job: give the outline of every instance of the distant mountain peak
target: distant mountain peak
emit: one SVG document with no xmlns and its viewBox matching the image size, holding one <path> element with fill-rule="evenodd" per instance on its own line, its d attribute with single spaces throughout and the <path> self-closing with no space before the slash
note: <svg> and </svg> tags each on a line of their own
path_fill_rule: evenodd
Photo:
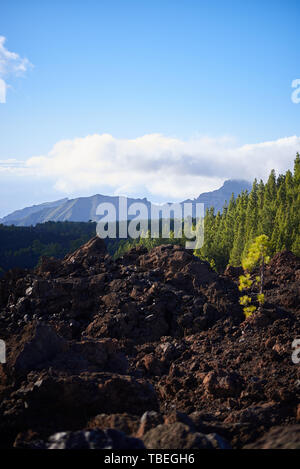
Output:
<svg viewBox="0 0 300 469">
<path fill-rule="evenodd" d="M 96 211 L 99 204 L 103 202 L 109 202 L 114 204 L 118 214 L 118 203 L 120 198 L 125 196 L 108 196 L 96 194 L 92 196 L 80 197 L 73 199 L 67 198 L 52 202 L 49 202 L 25 208 L 14 212 L 1 219 L 0 223 L 7 225 L 25 226 L 29 226 L 50 221 L 67 221 L 86 222 L 96 219 Z M 192 200 L 187 200 L 183 202 L 204 203 L 205 209 L 215 206 L 215 211 L 222 211 L 224 204 L 230 200 L 232 193 L 236 196 L 244 190 L 251 190 L 251 186 L 250 182 L 242 180 L 226 180 L 219 189 L 201 194 L 196 198 Z M 149 207 L 151 203 L 145 198 L 128 198 L 128 205 L 134 202 L 144 202 Z"/>
<path fill-rule="evenodd" d="M 213 191 L 200 194 L 195 201 L 204 203 L 206 209 L 211 207 L 215 207 L 215 213 L 219 211 L 221 212 L 224 206 L 225 202 L 229 202 L 233 194 L 235 198 L 242 192 L 246 190 L 251 192 L 252 185 L 249 181 L 243 180 L 229 179 L 231 180 L 225 180 L 222 186 L 218 189 Z"/>
<path fill-rule="evenodd" d="M 230 188 L 234 186 L 249 186 L 250 188 L 252 187 L 251 183 L 247 180 L 239 179 L 228 179 L 230 180 L 225 180 L 221 189 L 225 187 L 230 187 Z"/>
</svg>

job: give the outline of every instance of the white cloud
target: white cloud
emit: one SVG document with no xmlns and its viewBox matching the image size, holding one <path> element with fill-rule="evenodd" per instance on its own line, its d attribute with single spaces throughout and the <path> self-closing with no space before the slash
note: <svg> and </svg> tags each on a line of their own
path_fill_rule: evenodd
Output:
<svg viewBox="0 0 300 469">
<path fill-rule="evenodd" d="M 23 74 L 31 65 L 27 58 L 21 58 L 17 53 L 8 51 L 5 46 L 6 39 L 4 36 L 0 36 L 0 103 L 6 103 L 6 92 L 8 87 L 7 80 L 10 76 L 19 76 Z"/>
<path fill-rule="evenodd" d="M 296 152 L 300 150 L 300 137 L 294 136 L 273 141 L 239 146 L 233 139 L 227 138 L 214 139 L 206 138 L 191 139 L 186 141 L 157 134 L 146 135 L 135 139 L 118 139 L 107 134 L 97 135 L 58 142 L 47 155 L 29 158 L 25 163 L 28 176 L 47 179 L 60 192 L 70 193 L 95 192 L 135 195 L 148 194 L 156 200 L 179 200 L 196 196 L 202 192 L 218 188 L 225 179 L 231 178 L 252 180 L 256 177 L 265 179 L 273 168 L 279 173 L 292 167 Z M 14 170 L 24 173 L 24 168 L 15 168 Z"/>
<path fill-rule="evenodd" d="M 0 78 L 0 103 L 5 103 L 6 101 L 6 85 L 5 81 Z"/>
<path fill-rule="evenodd" d="M 296 152 L 300 150 L 300 137 L 294 136 L 267 142 L 239 146 L 234 139 L 226 138 L 215 139 L 205 138 L 191 139 L 186 141 L 157 134 L 152 134 L 134 139 L 117 139 L 108 134 L 96 135 L 58 142 L 47 155 L 33 157 L 23 162 L 13 159 L 0 161 L 0 184 L 2 188 L 8 180 L 10 191 L 30 186 L 32 191 L 37 187 L 43 187 L 51 194 L 49 200 L 63 196 L 91 195 L 95 193 L 135 196 L 146 196 L 155 202 L 176 201 L 197 197 L 200 193 L 218 188 L 227 179 L 247 179 L 251 181 L 255 178 L 266 179 L 273 168 L 279 173 L 283 173 L 288 169 L 292 169 Z"/>
</svg>

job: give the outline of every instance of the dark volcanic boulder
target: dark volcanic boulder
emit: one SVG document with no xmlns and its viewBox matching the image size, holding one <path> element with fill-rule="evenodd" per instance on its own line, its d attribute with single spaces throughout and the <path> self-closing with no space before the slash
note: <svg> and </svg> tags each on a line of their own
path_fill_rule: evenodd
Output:
<svg viewBox="0 0 300 469">
<path fill-rule="evenodd" d="M 139 416 L 136 416 L 125 413 L 119 414 L 99 414 L 92 418 L 87 424 L 87 428 L 92 429 L 98 430 L 99 429 L 103 430 L 108 429 L 114 429 L 123 432 L 128 435 L 133 435 L 136 433 L 139 426 L 140 419 Z M 146 412 L 146 414 L 157 413 L 153 411 Z"/>
<path fill-rule="evenodd" d="M 217 435 L 211 434 L 205 435 L 201 433 L 195 432 L 189 427 L 177 421 L 176 423 L 170 424 L 159 425 L 145 434 L 143 440 L 147 449 L 226 449 L 231 449 L 227 442 Z"/>
<path fill-rule="evenodd" d="M 241 310 L 238 305 L 238 298 L 239 294 L 236 286 L 231 280 L 225 277 L 221 277 L 210 267 L 208 263 L 194 256 L 192 252 L 180 246 L 164 245 L 153 249 L 147 254 L 140 257 L 139 262 L 141 268 L 152 270 L 159 272 L 165 282 L 181 290 L 184 290 L 188 295 L 204 296 L 223 314 L 227 314 L 230 312 L 231 316 L 241 317 Z"/>
<path fill-rule="evenodd" d="M 73 253 L 65 257 L 64 263 L 76 264 L 80 264 L 86 267 L 99 263 L 99 260 L 104 258 L 103 257 L 107 254 L 105 242 L 100 238 L 96 236 L 83 246 L 78 249 Z"/>
<path fill-rule="evenodd" d="M 137 415 L 141 415 L 148 410 L 158 410 L 158 404 L 156 394 L 152 385 L 141 379 L 137 380 L 129 376 L 105 373 L 94 373 L 88 372 L 70 376 L 52 376 L 44 371 L 38 375 L 29 377 L 28 382 L 23 384 L 13 395 L 15 401 L 19 405 L 23 400 L 24 415 L 44 416 L 66 418 L 73 416 L 74 421 L 102 413 L 106 414 L 128 412 Z"/>
<path fill-rule="evenodd" d="M 212 371 L 207 374 L 203 381 L 204 388 L 207 392 L 215 397 L 232 397 L 237 396 L 240 394 L 242 387 L 242 381 L 240 376 L 236 373 L 227 373 L 223 371 L 219 372 Z"/>
<path fill-rule="evenodd" d="M 41 323 L 33 323 L 25 327 L 23 333 L 13 338 L 8 347 L 8 366 L 16 371 L 17 374 L 23 374 L 36 369 L 42 364 L 52 359 L 60 353 L 64 352 L 67 348 L 67 344 L 65 340 L 56 334 L 55 330 L 49 325 Z"/>
</svg>

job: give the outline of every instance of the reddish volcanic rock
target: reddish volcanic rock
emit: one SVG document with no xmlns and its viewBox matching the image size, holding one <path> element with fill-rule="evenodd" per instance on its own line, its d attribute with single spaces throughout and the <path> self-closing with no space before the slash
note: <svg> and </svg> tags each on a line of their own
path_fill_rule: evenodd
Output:
<svg viewBox="0 0 300 469">
<path fill-rule="evenodd" d="M 164 245 L 147 252 L 144 247 L 137 247 L 116 261 L 107 255 L 103 241 L 95 238 L 62 261 L 44 259 L 35 271 L 12 271 L 0 279 L 0 337 L 6 341 L 8 361 L 0 366 L 0 448 L 90 448 L 94 447 L 129 448 L 202 448 L 285 447 L 298 446 L 300 368 L 292 359 L 292 342 L 300 336 L 299 315 L 299 258 L 287 252 L 277 254 L 266 268 L 266 303 L 263 309 L 245 320 L 240 306 L 237 285 L 238 269 L 228 268 L 222 277 L 208 265 L 180 246 Z"/>
<path fill-rule="evenodd" d="M 87 429 L 102 429 L 104 430 L 109 428 L 118 430 L 123 432 L 128 435 L 134 435 L 139 427 L 139 417 L 131 415 L 124 413 L 120 414 L 101 414 L 97 415 L 90 420 L 87 425 Z"/>
<path fill-rule="evenodd" d="M 73 253 L 65 257 L 64 262 L 74 264 L 85 264 L 85 266 L 97 264 L 106 254 L 106 248 L 105 244 L 103 240 L 96 236 L 83 246 L 78 249 Z"/>
<path fill-rule="evenodd" d="M 52 359 L 59 354 L 64 352 L 68 347 L 67 342 L 56 334 L 53 328 L 48 325 L 40 323 L 33 323 L 26 326 L 23 333 L 16 337 L 13 337 L 8 346 L 8 365 L 9 369 L 13 369 L 17 374 L 26 374 L 30 371 L 37 369 L 44 363 Z"/>
<path fill-rule="evenodd" d="M 266 287 L 266 299 L 277 306 L 300 313 L 300 259 L 292 253 L 288 251 L 284 251 L 275 255 L 267 267 L 266 272 L 265 289 Z"/>
<path fill-rule="evenodd" d="M 205 377 L 203 381 L 204 388 L 207 392 L 215 397 L 236 397 L 240 394 L 242 387 L 242 381 L 240 377 L 237 373 L 231 373 L 221 372 L 217 373 L 211 370 Z"/>
<path fill-rule="evenodd" d="M 300 425 L 295 425 L 293 426 L 289 426 L 285 428 L 279 427 L 270 429 L 270 432 L 265 435 L 254 443 L 245 447 L 247 449 L 300 449 Z"/>
</svg>

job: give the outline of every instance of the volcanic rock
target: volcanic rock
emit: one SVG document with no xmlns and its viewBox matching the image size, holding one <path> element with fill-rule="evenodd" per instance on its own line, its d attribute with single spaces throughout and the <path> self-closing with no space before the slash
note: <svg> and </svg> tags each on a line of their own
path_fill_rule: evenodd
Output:
<svg viewBox="0 0 300 469">
<path fill-rule="evenodd" d="M 9 367 L 14 368 L 17 374 L 23 374 L 36 369 L 42 364 L 52 359 L 60 353 L 63 353 L 67 347 L 67 342 L 62 338 L 58 336 L 53 328 L 46 324 L 38 323 L 32 323 L 25 327 L 22 335 L 14 338 L 9 347 L 8 363 Z"/>
<path fill-rule="evenodd" d="M 177 448 L 186 449 L 221 449 L 230 448 L 228 444 L 220 437 L 216 435 L 206 435 L 192 431 L 189 427 L 179 422 L 178 423 L 159 425 L 145 434 L 143 439 L 147 449 L 179 449 Z"/>
<path fill-rule="evenodd" d="M 298 447 L 300 368 L 292 359 L 292 341 L 300 337 L 299 314 L 299 258 L 288 252 L 278 253 L 266 268 L 266 302 L 262 310 L 245 319 L 239 301 L 237 269 L 228 268 L 224 275 L 218 275 L 208 264 L 180 246 L 170 245 L 158 246 L 149 252 L 143 247 L 137 247 L 115 261 L 107 254 L 103 240 L 95 238 L 61 261 L 44 259 L 34 271 L 13 270 L 0 279 L 0 338 L 6 341 L 7 363 L 0 366 L 0 448 L 132 448 L 171 449 L 269 447 Z M 257 294 L 255 284 L 250 294 Z"/>
<path fill-rule="evenodd" d="M 271 429 L 268 433 L 254 443 L 249 445 L 245 445 L 245 449 L 300 449 L 300 425 L 293 425 L 285 428 L 279 427 L 275 427 Z"/>
</svg>

